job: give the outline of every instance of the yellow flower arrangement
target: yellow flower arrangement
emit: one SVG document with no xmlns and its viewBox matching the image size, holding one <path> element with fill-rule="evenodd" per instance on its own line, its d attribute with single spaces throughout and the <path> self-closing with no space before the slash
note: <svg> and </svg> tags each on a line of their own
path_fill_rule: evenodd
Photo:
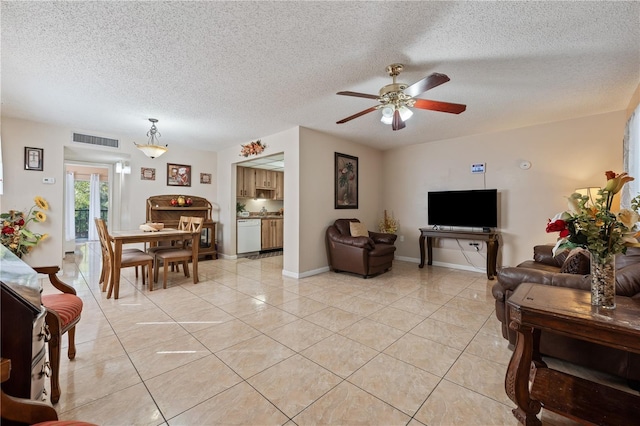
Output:
<svg viewBox="0 0 640 426">
<path fill-rule="evenodd" d="M 379 231 L 383 233 L 388 233 L 395 234 L 398 229 L 398 220 L 394 219 L 392 214 L 388 214 L 386 209 L 384 212 L 384 217 L 379 223 Z"/>
<path fill-rule="evenodd" d="M 26 228 L 30 222 L 46 222 L 47 216 L 43 211 L 35 209 L 49 210 L 49 206 L 46 200 L 37 195 L 34 200 L 35 204 L 26 215 L 21 211 L 11 210 L 7 213 L 0 214 L 1 227 L 0 238 L 0 242 L 12 252 L 19 257 L 29 253 L 40 242 L 48 238 L 48 234 L 41 234 L 32 232 Z"/>
</svg>

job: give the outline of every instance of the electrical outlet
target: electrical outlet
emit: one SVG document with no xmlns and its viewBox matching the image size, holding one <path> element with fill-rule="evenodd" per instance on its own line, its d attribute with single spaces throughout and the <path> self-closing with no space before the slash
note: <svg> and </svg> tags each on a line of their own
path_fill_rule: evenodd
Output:
<svg viewBox="0 0 640 426">
<path fill-rule="evenodd" d="M 402 242 L 404 242 L 404 235 L 400 235 L 399 237 L 399 241 Z"/>
</svg>

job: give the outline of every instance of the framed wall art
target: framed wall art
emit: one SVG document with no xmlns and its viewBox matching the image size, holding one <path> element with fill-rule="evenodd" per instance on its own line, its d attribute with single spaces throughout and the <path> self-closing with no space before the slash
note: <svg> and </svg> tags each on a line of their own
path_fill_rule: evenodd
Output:
<svg viewBox="0 0 640 426">
<path fill-rule="evenodd" d="M 212 175 L 208 173 L 200 173 L 200 183 L 203 184 L 211 184 L 212 182 Z"/>
<path fill-rule="evenodd" d="M 167 163 L 167 186 L 191 186 L 191 165 L 186 165 Z"/>
<path fill-rule="evenodd" d="M 359 158 L 335 152 L 335 171 L 334 175 L 335 183 L 335 209 L 358 209 L 358 159 Z"/>
<path fill-rule="evenodd" d="M 155 168 L 148 168 L 142 167 L 141 170 L 141 180 L 155 180 L 156 170 Z"/>
<path fill-rule="evenodd" d="M 43 171 L 43 149 L 30 147 L 25 147 L 24 160 L 24 169 L 27 170 L 39 171 Z"/>
</svg>

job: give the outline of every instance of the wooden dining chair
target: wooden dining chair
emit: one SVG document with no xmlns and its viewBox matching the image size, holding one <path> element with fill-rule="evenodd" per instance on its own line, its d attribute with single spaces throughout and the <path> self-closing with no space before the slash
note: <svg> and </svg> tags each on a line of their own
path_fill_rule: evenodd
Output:
<svg viewBox="0 0 640 426">
<path fill-rule="evenodd" d="M 99 237 L 99 241 L 101 245 L 101 250 L 102 264 L 100 276 L 98 283 L 100 285 L 103 292 L 107 290 L 108 282 L 110 275 L 110 262 L 108 258 L 108 252 L 106 247 L 103 243 L 102 237 L 100 235 L 101 230 L 96 221 L 95 223 Z M 123 249 L 123 253 L 133 253 L 141 251 L 135 248 L 126 248 L 128 249 Z M 136 279 L 139 277 L 138 266 L 135 266 L 135 275 Z"/>
<path fill-rule="evenodd" d="M 160 263 L 163 265 L 163 288 L 167 289 L 167 284 L 168 266 L 171 264 L 177 264 L 182 263 L 185 277 L 190 277 L 188 263 L 193 258 L 193 247 L 191 247 L 190 240 L 184 240 L 184 244 L 182 247 L 178 246 L 175 248 L 166 250 L 162 250 L 155 253 L 154 271 L 156 283 L 157 282 Z M 200 233 L 205 219 L 201 217 L 191 217 L 191 218 L 188 230 L 194 233 Z"/>
<path fill-rule="evenodd" d="M 154 258 L 153 256 L 138 249 L 132 249 L 127 251 L 123 251 L 120 264 L 120 269 L 124 268 L 142 266 L 142 284 L 145 285 L 145 266 L 147 271 L 149 286 L 149 290 L 153 292 L 153 266 Z M 111 271 L 114 260 L 114 254 L 113 245 L 110 238 L 106 224 L 102 219 L 96 218 L 95 221 L 98 228 L 98 232 L 103 249 L 107 253 L 104 257 L 108 263 L 106 270 L 106 277 L 104 282 L 107 284 L 107 298 L 110 298 L 114 290 L 112 283 Z M 103 283 L 103 292 L 105 290 Z M 115 272 L 120 274 L 120 271 Z"/>
<path fill-rule="evenodd" d="M 154 256 L 158 252 L 163 250 L 172 249 L 176 249 L 176 245 L 180 245 L 180 248 L 184 248 L 184 244 L 186 240 L 182 240 L 178 241 L 160 241 L 157 246 L 149 247 L 146 252 Z M 178 230 L 188 230 L 190 225 L 191 220 L 191 216 L 180 216 L 177 227 Z M 174 271 L 177 264 L 171 264 L 171 270 Z"/>
<path fill-rule="evenodd" d="M 57 403 L 61 394 L 59 379 L 61 344 L 62 335 L 67 333 L 68 339 L 68 357 L 71 361 L 76 356 L 75 337 L 75 326 L 80 321 L 83 304 L 82 300 L 76 295 L 76 290 L 72 287 L 58 279 L 57 274 L 60 268 L 56 266 L 49 267 L 32 267 L 36 272 L 48 275 L 49 281 L 60 293 L 42 295 L 41 300 L 47 311 L 45 319 L 50 335 L 48 342 L 49 363 L 51 370 L 50 376 L 51 382 L 51 403 Z"/>
</svg>

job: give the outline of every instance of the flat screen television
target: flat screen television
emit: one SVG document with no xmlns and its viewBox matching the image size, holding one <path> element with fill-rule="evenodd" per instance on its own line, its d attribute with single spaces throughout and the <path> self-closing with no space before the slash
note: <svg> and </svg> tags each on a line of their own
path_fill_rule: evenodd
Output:
<svg viewBox="0 0 640 426">
<path fill-rule="evenodd" d="M 435 226 L 447 226 L 470 227 L 493 228 L 497 227 L 497 189 L 484 189 L 482 190 L 469 190 L 447 191 L 428 192 L 428 224 Z"/>
</svg>

